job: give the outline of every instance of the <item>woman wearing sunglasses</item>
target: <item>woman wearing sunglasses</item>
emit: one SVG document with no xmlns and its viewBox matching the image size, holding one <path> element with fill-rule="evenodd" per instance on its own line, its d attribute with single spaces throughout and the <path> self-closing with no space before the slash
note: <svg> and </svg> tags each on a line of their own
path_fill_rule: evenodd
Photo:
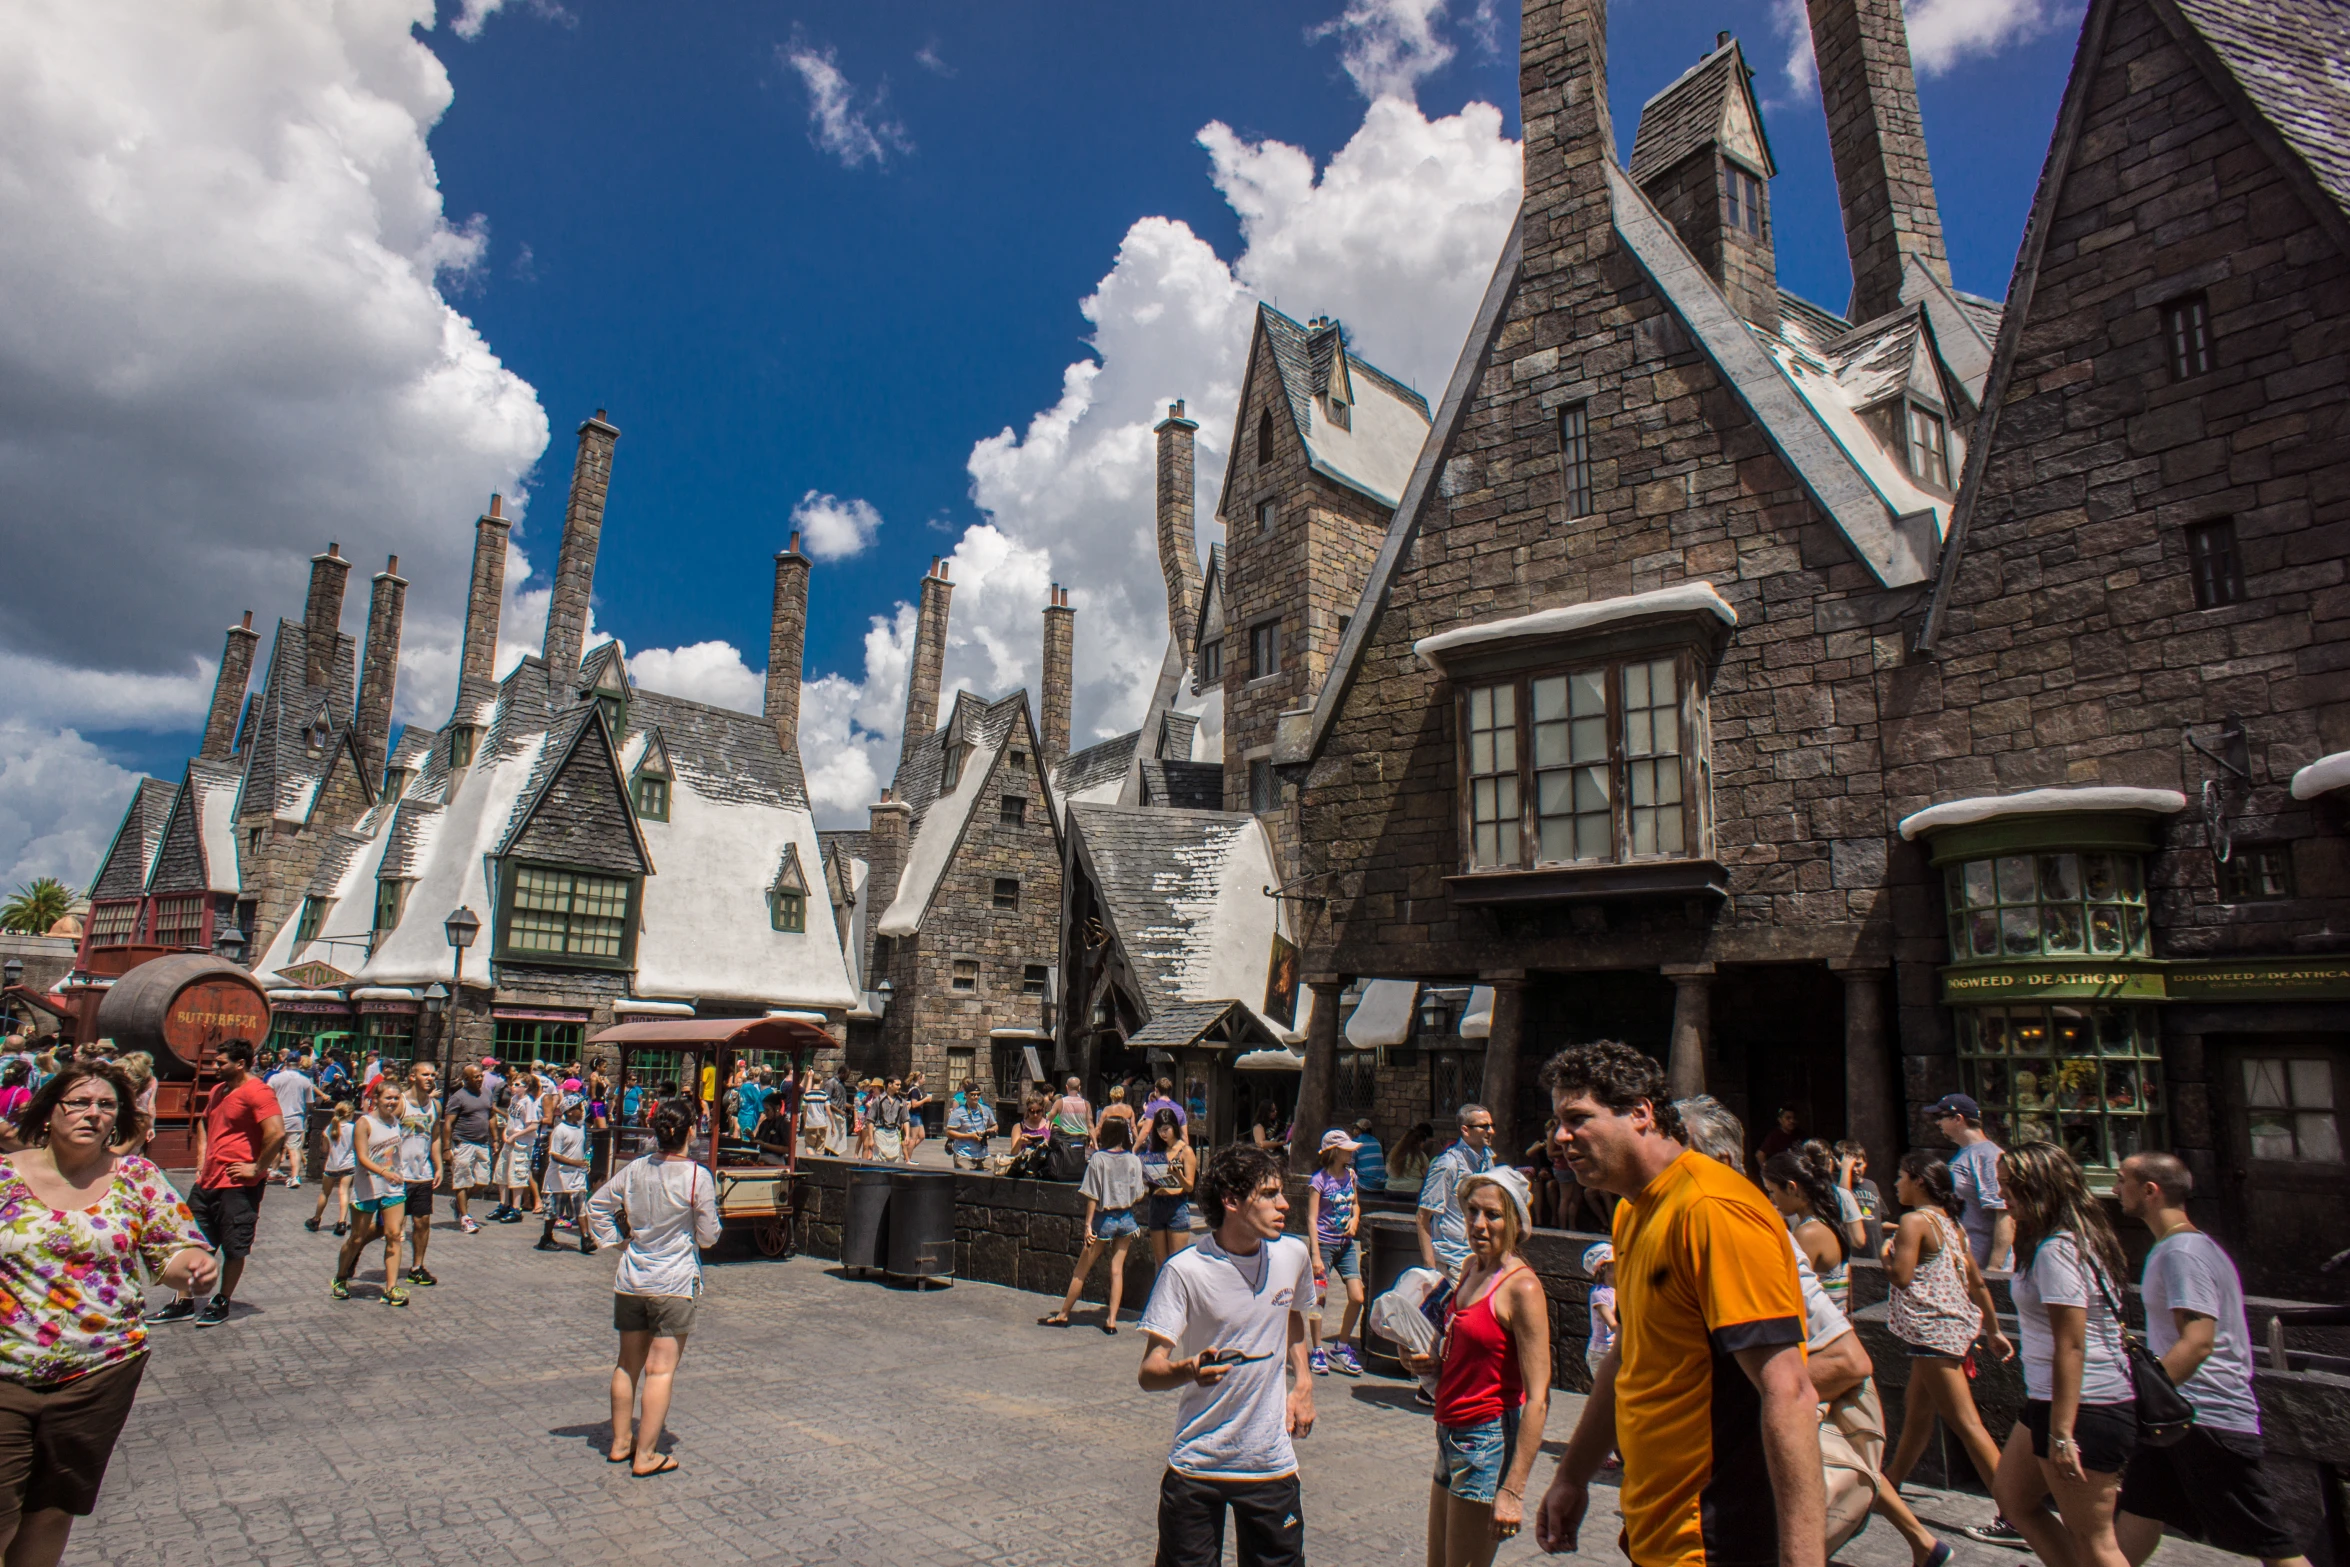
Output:
<svg viewBox="0 0 2350 1567">
<path fill-rule="evenodd" d="M 112 1150 L 119 1132 L 134 1116 L 136 1095 L 119 1068 L 87 1060 L 67 1062 L 30 1098 L 18 1120 L 24 1149 L 0 1158 L 0 1549 L 10 1567 L 52 1567 L 62 1556 L 73 1520 L 92 1512 L 108 1460 L 135 1396 L 145 1364 L 144 1297 L 149 1279 L 189 1295 L 210 1290 L 217 1266 L 185 1202 L 153 1162 Z"/>
</svg>

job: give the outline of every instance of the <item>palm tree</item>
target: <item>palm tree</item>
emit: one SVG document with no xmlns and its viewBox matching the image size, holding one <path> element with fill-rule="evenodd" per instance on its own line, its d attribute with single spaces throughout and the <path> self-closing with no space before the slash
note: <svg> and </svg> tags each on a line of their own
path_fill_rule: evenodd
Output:
<svg viewBox="0 0 2350 1567">
<path fill-rule="evenodd" d="M 75 892 L 54 877 L 40 877 L 20 887 L 0 909 L 0 929 L 37 935 L 44 934 L 70 912 L 76 900 Z"/>
</svg>

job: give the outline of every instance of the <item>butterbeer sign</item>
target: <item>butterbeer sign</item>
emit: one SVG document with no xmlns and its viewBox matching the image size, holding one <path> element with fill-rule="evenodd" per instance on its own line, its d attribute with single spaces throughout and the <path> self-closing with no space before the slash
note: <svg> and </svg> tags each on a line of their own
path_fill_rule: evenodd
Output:
<svg viewBox="0 0 2350 1567">
<path fill-rule="evenodd" d="M 162 1022 L 163 1037 L 184 1060 L 200 1061 L 225 1042 L 238 1038 L 257 1045 L 270 1033 L 270 1010 L 262 996 L 248 984 L 224 980 L 198 983 L 180 991 L 167 1006 Z"/>
</svg>

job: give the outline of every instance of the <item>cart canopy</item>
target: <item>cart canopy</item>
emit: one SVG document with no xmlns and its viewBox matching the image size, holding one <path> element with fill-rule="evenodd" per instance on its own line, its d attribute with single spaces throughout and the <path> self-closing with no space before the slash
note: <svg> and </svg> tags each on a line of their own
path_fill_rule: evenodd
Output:
<svg viewBox="0 0 2350 1567">
<path fill-rule="evenodd" d="M 760 1018 L 661 1018 L 616 1025 L 592 1036 L 586 1043 L 624 1050 L 690 1049 L 703 1050 L 721 1046 L 738 1051 L 771 1051 L 784 1052 L 830 1048 L 835 1042 L 825 1030 L 805 1021 L 789 1018 L 764 1017 Z"/>
</svg>

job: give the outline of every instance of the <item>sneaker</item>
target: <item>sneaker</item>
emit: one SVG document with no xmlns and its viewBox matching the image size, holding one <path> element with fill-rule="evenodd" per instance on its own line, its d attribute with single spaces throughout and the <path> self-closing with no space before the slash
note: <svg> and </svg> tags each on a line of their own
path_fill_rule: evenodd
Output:
<svg viewBox="0 0 2350 1567">
<path fill-rule="evenodd" d="M 286 1189 L 291 1190 L 295 1190 L 300 1188 L 302 1184 L 299 1179 L 289 1179 L 286 1183 Z"/>
<path fill-rule="evenodd" d="M 1331 1367 L 1328 1352 L 1320 1348 L 1316 1348 L 1310 1351 L 1310 1365 L 1313 1375 L 1329 1375 Z"/>
<path fill-rule="evenodd" d="M 461 1228 L 464 1233 L 471 1234 L 479 1233 L 481 1226 L 479 1222 L 469 1215 L 461 1221 Z"/>
<path fill-rule="evenodd" d="M 509 1208 L 504 1214 L 499 1217 L 498 1222 L 508 1224 L 514 1224 L 523 1222 L 526 1216 L 521 1210 Z"/>
<path fill-rule="evenodd" d="M 584 1235 L 579 1240 L 579 1250 L 584 1255 L 593 1255 L 599 1249 L 591 1237 Z"/>
<path fill-rule="evenodd" d="M 229 1319 L 230 1303 L 224 1296 L 214 1295 L 195 1317 L 195 1326 L 200 1329 L 214 1327 L 224 1323 Z"/>
<path fill-rule="evenodd" d="M 317 1233 L 320 1229 L 320 1221 L 314 1217 L 303 1221 L 305 1229 L 312 1233 Z"/>
<path fill-rule="evenodd" d="M 1360 1377 L 1363 1373 L 1363 1368 L 1351 1346 L 1341 1343 L 1330 1347 L 1328 1354 L 1332 1369 L 1339 1374 L 1350 1377 Z"/>
<path fill-rule="evenodd" d="M 533 1249 L 540 1251 L 556 1251 L 562 1248 L 550 1233 L 543 1235 L 535 1244 Z"/>
<path fill-rule="evenodd" d="M 2031 1548 L 2024 1536 L 2002 1516 L 1996 1516 L 1989 1524 L 1962 1526 L 1959 1532 L 1966 1537 L 1981 1543 L 2026 1551 Z"/>
<path fill-rule="evenodd" d="M 381 1303 L 387 1306 L 405 1308 L 409 1303 L 409 1296 L 404 1289 L 395 1287 L 386 1289 L 381 1298 Z"/>
<path fill-rule="evenodd" d="M 437 1286 L 438 1279 L 422 1266 L 409 1268 L 405 1277 L 409 1283 L 428 1287 Z"/>
<path fill-rule="evenodd" d="M 347 1222 L 338 1222 L 331 1227 L 331 1233 L 338 1237 L 346 1236 L 349 1228 Z"/>
<path fill-rule="evenodd" d="M 149 1320 L 160 1323 L 184 1321 L 193 1318 L 197 1312 L 197 1307 L 192 1298 L 176 1298 L 151 1316 Z"/>
<path fill-rule="evenodd" d="M 332 1280 L 330 1286 L 330 1297 L 339 1301 L 349 1300 L 350 1296 L 347 1280 L 338 1277 Z"/>
</svg>

